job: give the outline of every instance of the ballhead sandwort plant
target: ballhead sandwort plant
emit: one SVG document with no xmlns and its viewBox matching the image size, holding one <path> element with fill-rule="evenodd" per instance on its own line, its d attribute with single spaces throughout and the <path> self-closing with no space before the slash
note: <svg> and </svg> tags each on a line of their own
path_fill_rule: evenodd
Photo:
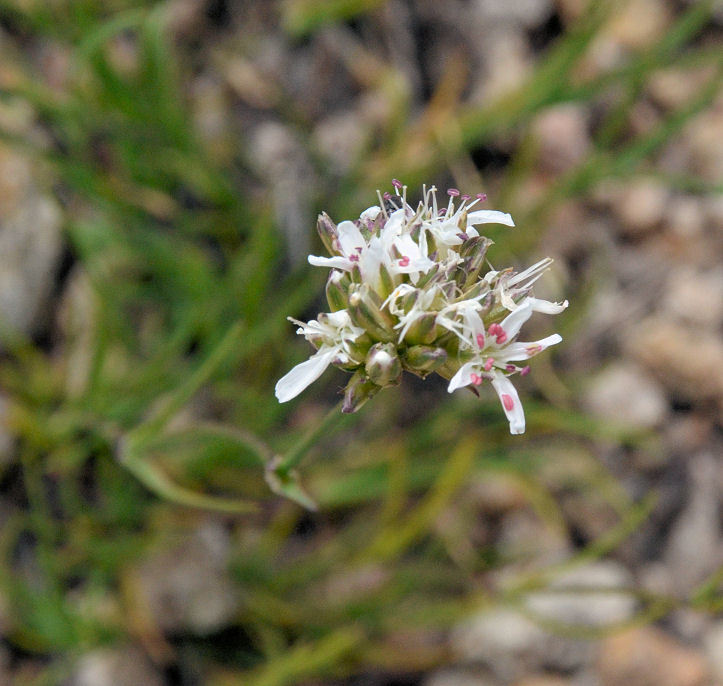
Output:
<svg viewBox="0 0 723 686">
<path fill-rule="evenodd" d="M 449 381 L 448 392 L 467 386 L 474 390 L 488 380 L 499 396 L 513 435 L 525 432 L 524 411 L 510 376 L 528 374 L 527 360 L 562 340 L 558 333 L 530 343 L 517 340 L 521 328 L 534 311 L 554 315 L 567 308 L 567 302 L 555 303 L 533 297 L 532 286 L 553 261 L 549 257 L 520 272 L 490 269 L 485 255 L 492 241 L 481 235 L 476 227 L 487 222 L 515 226 L 510 215 L 499 211 L 474 209 L 486 196 L 471 197 L 449 188 L 447 204 L 439 206 L 435 187 L 423 190 L 423 200 L 414 208 L 407 201 L 407 187 L 394 179 L 395 194 L 379 195 L 380 204 L 366 209 L 357 220 L 335 224 L 325 212 L 318 217 L 317 228 L 330 257 L 308 256 L 311 265 L 332 268 L 325 288 L 330 311 L 306 323 L 291 318 L 300 333 L 316 348 L 316 353 L 282 377 L 276 385 L 276 397 L 283 403 L 297 396 L 332 364 L 352 374 L 344 392 L 343 412 L 354 412 L 385 386 L 399 384 L 404 369 L 423 378 L 435 372 Z"/>
</svg>

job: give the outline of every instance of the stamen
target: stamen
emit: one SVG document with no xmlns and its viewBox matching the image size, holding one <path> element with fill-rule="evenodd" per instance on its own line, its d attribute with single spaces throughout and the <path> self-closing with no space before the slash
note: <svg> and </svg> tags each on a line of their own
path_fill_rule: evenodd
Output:
<svg viewBox="0 0 723 686">
<path fill-rule="evenodd" d="M 398 260 L 398 264 L 402 267 L 407 267 L 410 263 L 410 258 L 407 256 L 403 256 L 402 258 Z"/>
<path fill-rule="evenodd" d="M 509 364 L 507 366 L 506 364 L 505 370 L 508 372 L 514 372 L 516 369 L 515 365 Z"/>
<path fill-rule="evenodd" d="M 477 344 L 480 349 L 483 349 L 485 344 L 485 338 L 483 333 L 478 333 L 476 336 L 476 340 Z"/>
<path fill-rule="evenodd" d="M 520 370 L 520 376 L 525 376 L 529 374 L 531 369 L 532 368 L 528 365 L 527 365 Z"/>
<path fill-rule="evenodd" d="M 392 179 L 392 185 L 398 190 L 402 188 L 402 183 L 397 179 Z"/>
<path fill-rule="evenodd" d="M 499 331 L 501 332 L 496 335 L 496 341 L 498 344 L 502 344 L 506 342 L 507 340 L 507 334 L 503 331 L 505 330 L 501 330 Z"/>
<path fill-rule="evenodd" d="M 468 194 L 463 194 L 460 196 L 463 201 L 465 201 L 470 200 L 472 196 Z"/>
<path fill-rule="evenodd" d="M 350 254 L 348 258 L 350 261 L 354 262 L 358 262 L 360 258 L 359 254 Z"/>
<path fill-rule="evenodd" d="M 460 195 L 460 191 L 458 189 L 454 188 L 450 188 L 447 190 L 447 194 L 451 197 L 456 197 Z"/>
<path fill-rule="evenodd" d="M 391 199 L 391 195 L 389 192 L 385 191 L 382 196 L 384 200 L 389 200 Z"/>
<path fill-rule="evenodd" d="M 487 195 L 484 193 L 479 193 L 475 196 L 479 201 L 484 202 L 487 200 Z"/>
<path fill-rule="evenodd" d="M 490 371 L 492 368 L 494 364 L 494 359 L 490 356 L 485 362 L 484 367 L 485 371 Z"/>
<path fill-rule="evenodd" d="M 475 373 L 470 374 L 470 379 L 473 385 L 477 386 L 481 385 L 482 381 L 483 381 L 482 377 Z"/>
<path fill-rule="evenodd" d="M 514 401 L 512 397 L 508 394 L 502 394 L 501 399 L 505 410 L 510 411 L 514 408 Z"/>
</svg>

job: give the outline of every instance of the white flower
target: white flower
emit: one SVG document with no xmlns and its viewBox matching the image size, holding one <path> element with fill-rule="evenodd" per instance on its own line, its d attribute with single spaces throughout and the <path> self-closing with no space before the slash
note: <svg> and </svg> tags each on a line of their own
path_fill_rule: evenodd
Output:
<svg viewBox="0 0 723 686">
<path fill-rule="evenodd" d="M 562 339 L 559 335 L 555 334 L 534 342 L 513 342 L 523 325 L 529 318 L 534 310 L 533 298 L 528 298 L 500 323 L 490 325 L 485 333 L 483 326 L 470 332 L 471 336 L 466 340 L 467 348 L 473 351 L 471 359 L 463 364 L 450 381 L 448 388 L 449 393 L 469 385 L 479 386 L 485 378 L 491 382 L 499 396 L 510 425 L 510 432 L 514 434 L 523 433 L 525 428 L 524 411 L 518 395 L 508 376 L 516 373 L 527 374 L 528 367 L 519 368 L 511 363 L 530 359 L 552 345 L 559 343 Z"/>
<path fill-rule="evenodd" d="M 317 352 L 306 361 L 296 366 L 278 381 L 275 388 L 275 394 L 279 402 L 286 402 L 297 396 L 307 387 L 321 376 L 328 366 L 334 362 L 345 364 L 351 360 L 348 350 L 348 343 L 353 341 L 363 333 L 362 329 L 353 325 L 347 311 L 341 310 L 324 316 L 324 321 L 313 320 L 305 323 L 289 318 L 293 322 L 299 324 L 297 334 L 303 335 L 311 342 L 319 345 Z"/>
<path fill-rule="evenodd" d="M 394 179 L 396 197 L 379 194 L 379 204 L 366 208 L 357 221 L 342 221 L 338 226 L 323 212 L 316 225 L 331 257 L 309 256 L 310 264 L 333 269 L 325 291 L 332 311 L 307 323 L 297 322 L 300 333 L 315 346 L 316 352 L 277 382 L 276 395 L 282 403 L 295 397 L 333 364 L 353 373 L 345 391 L 343 411 L 354 412 L 383 387 L 397 383 L 404 369 L 424 377 L 435 371 L 449 381 L 448 391 L 489 381 L 497 392 L 513 434 L 524 432 L 525 422 L 523 407 L 509 376 L 528 373 L 530 367 L 518 365 L 562 340 L 557 333 L 532 343 L 517 340 L 521 328 L 534 312 L 557 315 L 567 307 L 567 301 L 555 303 L 533 297 L 532 287 L 553 261 L 548 257 L 519 272 L 507 269 L 480 274 L 491 241 L 481 236 L 477 227 L 490 223 L 515 226 L 509 213 L 475 208 L 484 196 L 469 197 L 449 188 L 447 205 L 439 206 L 435 187 L 423 188 L 423 199 L 415 208 L 407 203 L 406 187 Z"/>
</svg>

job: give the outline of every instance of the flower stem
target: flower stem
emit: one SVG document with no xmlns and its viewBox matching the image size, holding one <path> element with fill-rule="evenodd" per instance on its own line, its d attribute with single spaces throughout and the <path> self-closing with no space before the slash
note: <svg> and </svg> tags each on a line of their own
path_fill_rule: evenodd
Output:
<svg viewBox="0 0 723 686">
<path fill-rule="evenodd" d="M 343 400 L 333 406 L 319 424 L 313 428 L 284 455 L 279 460 L 278 465 L 274 468 L 274 472 L 280 477 L 284 477 L 288 475 L 291 470 L 296 467 L 306 454 L 317 442 L 320 437 L 327 433 L 345 416 L 341 411 Z"/>
</svg>

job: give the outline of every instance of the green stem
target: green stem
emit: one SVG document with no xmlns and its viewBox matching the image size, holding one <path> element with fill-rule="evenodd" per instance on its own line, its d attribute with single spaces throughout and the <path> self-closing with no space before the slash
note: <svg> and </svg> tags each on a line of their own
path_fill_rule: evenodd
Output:
<svg viewBox="0 0 723 686">
<path fill-rule="evenodd" d="M 314 446 L 318 441 L 320 437 L 332 430 L 335 424 L 344 418 L 341 409 L 343 401 L 341 401 L 333 407 L 316 427 L 312 429 L 283 456 L 279 460 L 278 465 L 274 468 L 274 472 L 281 478 L 288 476 L 289 472 L 299 464 L 310 448 Z"/>
</svg>

